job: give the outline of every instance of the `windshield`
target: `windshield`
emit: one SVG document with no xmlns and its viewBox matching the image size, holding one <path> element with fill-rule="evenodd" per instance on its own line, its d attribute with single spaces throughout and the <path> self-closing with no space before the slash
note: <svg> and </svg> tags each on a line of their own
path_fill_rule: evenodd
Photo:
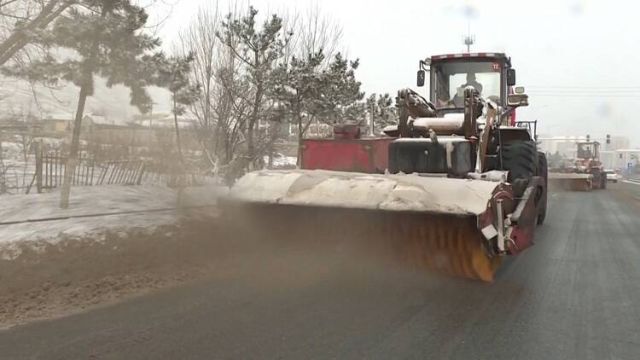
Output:
<svg viewBox="0 0 640 360">
<path fill-rule="evenodd" d="M 579 144 L 578 147 L 577 153 L 577 157 L 583 159 L 588 159 L 592 158 L 597 157 L 597 152 L 596 145 L 591 143 L 587 143 L 583 144 Z"/>
<path fill-rule="evenodd" d="M 480 94 L 483 98 L 495 101 L 500 103 L 501 97 L 500 64 L 495 62 L 483 61 L 472 62 L 462 61 L 457 62 L 449 62 L 431 66 L 435 77 L 434 90 L 436 107 L 441 108 L 459 108 L 463 107 L 463 91 L 465 87 L 470 86 L 474 87 Z"/>
</svg>

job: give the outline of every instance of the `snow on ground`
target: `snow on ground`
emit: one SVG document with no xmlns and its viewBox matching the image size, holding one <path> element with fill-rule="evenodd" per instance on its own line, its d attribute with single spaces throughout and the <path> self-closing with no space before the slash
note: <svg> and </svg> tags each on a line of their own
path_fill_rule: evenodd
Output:
<svg viewBox="0 0 640 360">
<path fill-rule="evenodd" d="M 273 158 L 273 168 L 295 168 L 297 164 L 297 157 L 293 156 L 286 156 L 282 154 L 276 154 Z M 265 164 L 268 164 L 269 160 L 269 156 L 265 156 L 264 159 Z"/>
<path fill-rule="evenodd" d="M 2 148 L 2 158 L 5 159 L 21 159 L 23 155 L 23 150 L 22 145 L 14 142 L 3 142 L 0 144 Z"/>
<path fill-rule="evenodd" d="M 213 186 L 187 188 L 180 192 L 166 187 L 158 186 L 96 186 L 72 188 L 69 209 L 59 208 L 60 192 L 23 195 L 8 195 L 0 196 L 1 205 L 0 212 L 0 252 L 4 258 L 20 255 L 11 250 L 19 248 L 16 244 L 27 242 L 54 244 L 62 239 L 90 239 L 96 241 L 103 241 L 105 232 L 124 231 L 135 228 L 152 232 L 157 226 L 175 224 L 185 212 L 177 206 L 188 207 L 200 207 L 214 211 L 216 199 L 226 189 Z"/>
<path fill-rule="evenodd" d="M 0 181 L 4 182 L 5 190 L 9 193 L 17 193 L 24 192 L 33 178 L 35 171 L 35 157 L 33 152 L 27 153 L 27 162 L 25 162 L 23 148 L 23 144 L 18 141 L 18 139 L 13 139 L 16 141 L 0 141 L 0 148 L 2 149 L 0 169 Z"/>
</svg>

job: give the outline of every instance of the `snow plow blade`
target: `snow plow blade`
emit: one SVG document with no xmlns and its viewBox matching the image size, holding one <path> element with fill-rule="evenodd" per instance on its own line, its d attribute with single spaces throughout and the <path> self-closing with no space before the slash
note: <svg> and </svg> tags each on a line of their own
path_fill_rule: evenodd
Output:
<svg viewBox="0 0 640 360">
<path fill-rule="evenodd" d="M 593 175 L 589 174 L 571 173 L 548 173 L 548 179 L 550 186 L 559 189 L 573 191 L 591 191 L 593 187 Z"/>
<path fill-rule="evenodd" d="M 510 185 L 504 183 L 478 180 L 425 177 L 414 175 L 388 175 L 308 170 L 274 171 L 265 170 L 247 174 L 234 185 L 225 201 L 227 207 L 237 220 L 261 234 L 296 241 L 355 243 L 367 250 L 378 250 L 413 266 L 432 269 L 452 275 L 487 281 L 492 281 L 501 259 L 492 249 L 489 242 L 497 236 L 497 213 L 510 214 L 513 210 L 514 203 Z"/>
</svg>

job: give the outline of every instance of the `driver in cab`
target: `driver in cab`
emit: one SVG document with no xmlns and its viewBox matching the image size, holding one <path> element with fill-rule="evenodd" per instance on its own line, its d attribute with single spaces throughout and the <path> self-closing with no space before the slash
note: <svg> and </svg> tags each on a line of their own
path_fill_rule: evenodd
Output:
<svg viewBox="0 0 640 360">
<path fill-rule="evenodd" d="M 461 86 L 462 89 L 467 88 L 465 87 L 471 86 L 477 90 L 479 94 L 482 94 L 483 87 L 482 84 L 477 81 L 475 73 L 468 73 L 466 77 L 466 83 Z"/>
<path fill-rule="evenodd" d="M 439 105 L 444 106 L 459 108 L 464 107 L 464 89 L 470 86 L 472 87 L 481 95 L 483 88 L 482 84 L 477 81 L 475 73 L 467 73 L 466 78 L 466 82 L 457 88 L 456 94 L 454 95 L 452 99 L 438 99 Z"/>
</svg>

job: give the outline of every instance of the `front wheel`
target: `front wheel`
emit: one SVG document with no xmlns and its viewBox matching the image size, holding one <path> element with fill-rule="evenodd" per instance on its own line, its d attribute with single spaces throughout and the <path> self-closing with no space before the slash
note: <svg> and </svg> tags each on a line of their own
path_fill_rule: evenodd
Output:
<svg viewBox="0 0 640 360">
<path fill-rule="evenodd" d="M 535 141 L 518 141 L 512 143 L 504 144 L 502 151 L 502 169 L 508 171 L 508 180 L 512 185 L 516 196 L 521 197 L 529 183 L 530 179 L 537 174 L 538 158 Z"/>
</svg>

